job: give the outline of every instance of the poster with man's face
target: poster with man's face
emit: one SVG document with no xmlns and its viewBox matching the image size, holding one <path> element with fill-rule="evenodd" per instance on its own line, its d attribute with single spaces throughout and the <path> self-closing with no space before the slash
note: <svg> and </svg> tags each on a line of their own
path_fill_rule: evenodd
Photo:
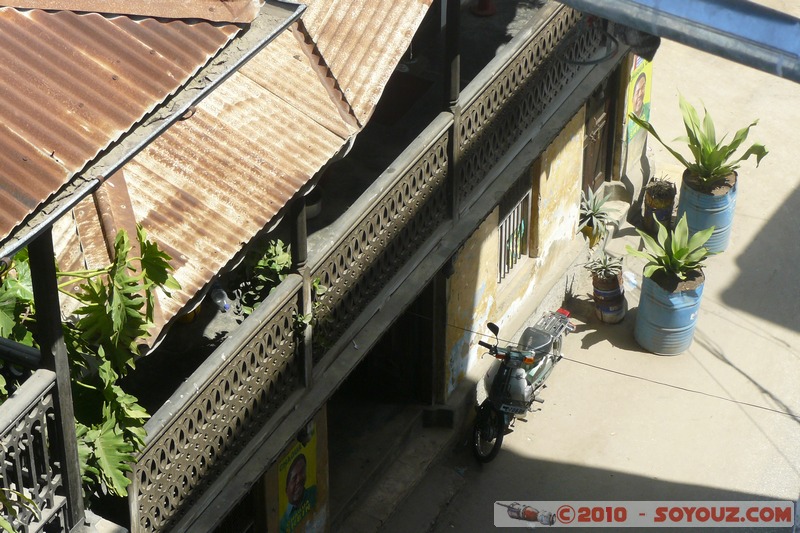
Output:
<svg viewBox="0 0 800 533">
<path fill-rule="evenodd" d="M 290 533 L 307 530 L 306 525 L 312 521 L 317 507 L 317 500 L 316 429 L 312 429 L 309 439 L 306 444 L 297 441 L 280 461 L 278 472 L 280 533 Z"/>
<path fill-rule="evenodd" d="M 632 113 L 643 120 L 649 121 L 650 115 L 650 97 L 652 82 L 652 63 L 645 60 L 635 55 L 628 88 L 627 107 L 628 113 Z M 630 119 L 628 122 L 627 140 L 629 141 L 638 133 L 641 128 Z"/>
</svg>

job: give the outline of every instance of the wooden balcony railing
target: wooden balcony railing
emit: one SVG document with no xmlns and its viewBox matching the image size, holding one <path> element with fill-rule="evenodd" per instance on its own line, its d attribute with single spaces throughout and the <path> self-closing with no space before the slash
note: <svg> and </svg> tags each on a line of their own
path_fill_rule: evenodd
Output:
<svg viewBox="0 0 800 533">
<path fill-rule="evenodd" d="M 437 228 L 458 218 L 458 214 L 483 187 L 509 149 L 566 90 L 579 67 L 563 58 L 589 58 L 596 52 L 601 40 L 598 32 L 579 25 L 580 14 L 560 4 L 549 4 L 548 16 L 537 27 L 518 35 L 490 65 L 462 92 L 463 112 L 457 117 L 443 112 L 374 183 L 349 211 L 338 235 L 323 249 L 309 250 L 307 279 L 319 278 L 329 289 L 316 311 L 320 324 L 313 333 L 316 347 L 333 344 L 391 277 Z M 293 274 L 228 338 L 152 418 L 147 426 L 147 445 L 134 468 L 131 501 L 132 532 L 169 530 L 219 475 L 238 452 L 289 397 L 302 389 L 303 362 L 294 333 L 294 317 L 301 312 L 304 280 Z M 321 350 L 313 355 L 313 364 L 327 365 L 337 354 Z M 454 142 L 462 164 L 456 173 L 448 155 L 448 144 Z"/>
<path fill-rule="evenodd" d="M 40 369 L 33 373 L 3 405 L 0 411 L 0 487 L 23 494 L 35 504 L 36 513 L 27 506 L 15 506 L 18 513 L 16 517 L 7 516 L 14 530 L 23 533 L 30 533 L 42 531 L 67 531 L 66 499 L 63 495 L 61 464 L 54 446 L 58 439 L 54 438 L 57 431 L 54 426 L 56 414 L 55 401 L 55 373 L 49 370 Z M 14 494 L 8 493 L 9 498 L 15 498 Z"/>
</svg>

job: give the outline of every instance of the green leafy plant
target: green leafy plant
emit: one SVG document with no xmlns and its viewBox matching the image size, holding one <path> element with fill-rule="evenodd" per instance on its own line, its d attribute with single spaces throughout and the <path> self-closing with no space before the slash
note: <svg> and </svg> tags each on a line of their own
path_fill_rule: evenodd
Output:
<svg viewBox="0 0 800 533">
<path fill-rule="evenodd" d="M 658 231 L 655 239 L 641 230 L 637 229 L 644 242 L 644 251 L 637 250 L 628 245 L 625 250 L 632 255 L 645 259 L 647 263 L 644 268 L 644 275 L 651 278 L 659 273 L 682 280 L 686 280 L 689 273 L 700 269 L 704 266 L 704 261 L 710 254 L 704 245 L 713 233 L 714 227 L 700 231 L 689 237 L 688 225 L 684 214 L 678 222 L 674 230 L 667 230 L 663 224 L 656 220 Z"/>
<path fill-rule="evenodd" d="M 643 120 L 631 113 L 628 118 L 643 128 L 664 146 L 698 181 L 703 188 L 710 189 L 717 183 L 740 167 L 741 162 L 755 155 L 756 167 L 768 152 L 762 144 L 754 143 L 740 156 L 736 157 L 735 153 L 748 137 L 750 129 L 757 124 L 757 120 L 753 121 L 750 125 L 737 131 L 729 144 L 724 144 L 726 134 L 718 142 L 713 120 L 705 107 L 702 122 L 696 109 L 679 94 L 679 103 L 687 135 L 675 140 L 685 142 L 691 153 L 691 159 L 686 158 L 663 141 L 649 121 Z"/>
<path fill-rule="evenodd" d="M 595 194 L 593 190 L 589 188 L 588 193 L 581 191 L 581 200 L 579 222 L 578 230 L 589 236 L 591 246 L 595 243 L 607 233 L 607 224 L 611 221 L 609 211 L 605 204 L 610 199 L 610 193 L 603 196 Z"/>
<path fill-rule="evenodd" d="M 31 317 L 33 313 L 33 291 L 27 250 L 22 250 L 13 259 L 5 259 L 0 267 L 0 319 L 0 336 L 7 338 L 28 346 L 33 346 L 34 342 L 32 332 L 25 326 L 32 321 Z"/>
<path fill-rule="evenodd" d="M 608 254 L 603 250 L 601 250 L 593 256 L 590 261 L 583 266 L 591 272 L 593 276 L 606 279 L 618 276 L 622 271 L 622 259 Z"/>
<path fill-rule="evenodd" d="M 328 290 L 328 288 L 322 284 L 320 278 L 315 278 L 312 282 L 312 312 L 305 314 L 295 314 L 294 319 L 295 334 L 302 334 L 306 327 L 316 322 L 321 305 L 320 298 L 326 294 Z"/>
<path fill-rule="evenodd" d="M 28 346 L 34 346 L 33 333 L 25 326 L 33 324 L 33 298 L 32 285 L 27 250 L 23 250 L 13 259 L 9 258 L 0 260 L 0 336 Z M 20 385 L 14 372 L 13 364 L 5 361 L 0 361 L 0 404 Z M 7 372 L 11 372 L 10 376 L 14 378 L 9 382 L 3 374 Z"/>
<path fill-rule="evenodd" d="M 0 487 L 0 530 L 9 533 L 16 533 L 10 520 L 16 518 L 19 514 L 20 510 L 25 509 L 32 513 L 38 520 L 41 516 L 38 507 L 34 501 L 18 491 L 2 487 Z"/>
<path fill-rule="evenodd" d="M 242 307 L 242 311 L 245 317 L 251 313 L 269 293 L 276 286 L 285 278 L 291 268 L 292 262 L 289 244 L 284 244 L 281 239 L 267 241 L 263 247 L 258 247 L 247 255 L 244 262 L 244 271 L 237 294 Z"/>
<path fill-rule="evenodd" d="M 130 481 L 126 476 L 138 450 L 144 445 L 144 423 L 150 417 L 134 396 L 127 394 L 118 383 L 135 365 L 135 358 L 139 353 L 139 343 L 152 325 L 155 306 L 155 290 L 160 289 L 169 295 L 169 290 L 180 288 L 171 274 L 170 257 L 149 240 L 144 230 L 139 226 L 136 233 L 142 255 L 135 257 L 130 256 L 131 245 L 126 232 L 120 231 L 116 236 L 112 264 L 100 269 L 58 272 L 61 293 L 81 302 L 75 314 L 79 319 L 62 324 L 70 362 L 79 454 L 85 492 L 125 496 Z M 0 317 L 0 332 L 3 336 L 34 345 L 35 315 L 27 253 L 22 250 L 14 259 L 12 275 L 6 276 L 0 288 L 0 311 L 17 313 L 17 321 L 12 325 Z"/>
</svg>

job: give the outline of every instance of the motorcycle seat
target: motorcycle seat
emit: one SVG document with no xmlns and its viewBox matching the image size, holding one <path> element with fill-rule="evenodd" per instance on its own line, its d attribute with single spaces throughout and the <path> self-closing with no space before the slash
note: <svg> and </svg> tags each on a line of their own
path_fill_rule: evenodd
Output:
<svg viewBox="0 0 800 533">
<path fill-rule="evenodd" d="M 550 352 L 554 338 L 548 333 L 532 327 L 527 327 L 524 331 L 519 340 L 519 344 L 524 350 L 547 353 Z"/>
</svg>

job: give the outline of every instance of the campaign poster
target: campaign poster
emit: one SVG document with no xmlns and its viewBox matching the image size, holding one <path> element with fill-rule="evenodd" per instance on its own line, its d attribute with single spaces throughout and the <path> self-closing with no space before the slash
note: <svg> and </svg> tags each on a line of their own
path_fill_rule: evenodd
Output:
<svg viewBox="0 0 800 533">
<path fill-rule="evenodd" d="M 652 63 L 638 56 L 634 56 L 630 79 L 628 86 L 627 103 L 628 112 L 631 113 L 644 120 L 649 121 L 650 117 L 652 78 Z M 627 135 L 627 139 L 629 142 L 642 128 L 636 124 L 632 120 L 628 120 Z"/>
<path fill-rule="evenodd" d="M 278 476 L 279 500 L 279 533 L 286 533 L 320 531 L 324 531 L 324 524 L 318 524 L 319 520 L 314 520 L 318 510 L 317 493 L 317 432 L 315 426 L 309 433 L 309 438 L 306 443 L 296 442 L 279 462 Z"/>
</svg>

